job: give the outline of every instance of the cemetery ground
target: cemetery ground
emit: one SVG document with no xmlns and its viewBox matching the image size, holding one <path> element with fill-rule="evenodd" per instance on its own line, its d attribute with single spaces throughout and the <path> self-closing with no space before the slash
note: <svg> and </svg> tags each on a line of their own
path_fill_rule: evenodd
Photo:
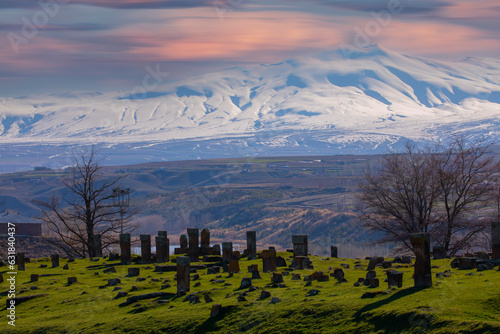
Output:
<svg viewBox="0 0 500 334">
<path fill-rule="evenodd" d="M 500 272 L 497 268 L 482 271 L 451 268 L 451 259 L 432 260 L 432 287 L 425 289 L 414 288 L 412 264 L 393 263 L 391 268 L 403 272 L 403 284 L 401 288 L 393 287 L 389 289 L 384 281 L 387 269 L 377 266 L 375 271 L 380 283 L 379 287 L 354 286 L 355 282 L 367 275 L 368 260 L 331 258 L 310 256 L 315 270 L 293 270 L 281 266 L 276 271 L 283 274 L 283 283 L 272 283 L 273 273 L 262 273 L 262 259 L 249 260 L 242 258 L 239 262 L 240 272 L 232 275 L 223 272 L 207 275 L 207 269 L 199 269 L 191 273 L 191 288 L 186 296 L 177 296 L 175 271 L 157 272 L 154 264 L 121 265 L 119 261 L 79 259 L 70 262 L 62 258 L 59 267 L 51 268 L 51 258 L 32 259 L 17 275 L 17 297 L 38 296 L 16 305 L 16 328 L 9 328 L 5 317 L 2 333 L 276 333 L 500 333 Z M 261 279 L 251 279 L 252 288 L 240 288 L 242 278 L 253 277 L 246 267 L 257 263 Z M 0 301 L 6 314 L 7 268 L 0 267 L 4 279 Z M 319 271 L 323 272 L 330 280 L 306 282 L 305 277 Z M 340 282 L 329 274 L 340 268 L 344 271 L 347 282 Z M 139 276 L 128 276 L 128 268 L 140 268 Z M 290 265 L 292 252 L 278 252 Z M 127 298 L 146 295 L 152 293 L 160 293 L 141 300 Z M 219 312 L 211 314 L 214 305 L 221 305 Z M 204 262 L 191 263 L 191 268 L 197 265 L 211 266 Z M 75 277 L 77 282 L 68 285 L 68 277 Z M 262 299 L 263 291 L 269 292 L 270 296 Z M 300 274 L 300 280 L 292 280 L 295 274 Z M 38 280 L 32 278 L 32 274 L 38 274 Z"/>
</svg>

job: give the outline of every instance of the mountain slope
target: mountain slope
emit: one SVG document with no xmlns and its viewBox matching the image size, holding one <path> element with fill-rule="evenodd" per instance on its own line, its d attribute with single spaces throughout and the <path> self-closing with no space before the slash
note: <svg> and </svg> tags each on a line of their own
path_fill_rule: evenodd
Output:
<svg viewBox="0 0 500 334">
<path fill-rule="evenodd" d="M 248 145 L 256 144 L 285 151 L 301 148 L 317 151 L 323 149 L 344 148 L 343 154 L 357 147 L 359 152 L 370 150 L 380 145 L 384 147 L 405 138 L 416 140 L 426 140 L 458 131 L 464 131 L 468 134 L 498 139 L 500 103 L 500 60 L 468 58 L 458 62 L 442 62 L 396 53 L 375 45 L 364 50 L 350 52 L 347 57 L 340 51 L 326 52 L 317 56 L 257 67 L 235 68 L 164 86 L 143 94 L 137 88 L 130 92 L 83 93 L 5 98 L 0 98 L 0 143 L 72 143 L 103 142 L 112 144 L 145 142 L 160 143 L 180 141 L 211 141 L 207 150 L 233 145 L 232 141 L 244 137 Z"/>
</svg>

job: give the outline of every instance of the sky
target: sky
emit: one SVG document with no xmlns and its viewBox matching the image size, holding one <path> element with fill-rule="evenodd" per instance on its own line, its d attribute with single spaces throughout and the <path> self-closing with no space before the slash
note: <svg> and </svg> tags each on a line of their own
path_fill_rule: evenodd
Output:
<svg viewBox="0 0 500 334">
<path fill-rule="evenodd" d="M 263 63 L 271 63 L 337 49 L 362 48 L 372 44 L 378 44 L 390 50 L 444 60 L 458 60 L 468 56 L 500 58 L 500 5 L 497 0 L 306 0 L 91 0 L 1 0 L 0 8 L 0 97 L 10 97 L 78 91 L 107 91 L 128 90 L 142 83 L 145 77 L 154 72 L 159 83 L 168 83 L 234 66 L 251 66 Z"/>
</svg>

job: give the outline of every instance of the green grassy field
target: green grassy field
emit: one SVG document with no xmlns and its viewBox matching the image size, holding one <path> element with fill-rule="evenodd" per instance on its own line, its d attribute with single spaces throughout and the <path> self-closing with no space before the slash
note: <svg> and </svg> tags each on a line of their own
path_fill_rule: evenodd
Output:
<svg viewBox="0 0 500 334">
<path fill-rule="evenodd" d="M 206 270 L 198 270 L 199 280 L 191 280 L 191 293 L 199 293 L 201 303 L 193 304 L 176 295 L 175 272 L 160 273 L 154 272 L 154 265 L 131 265 L 140 268 L 140 276 L 146 280 L 138 282 L 136 277 L 127 277 L 127 267 L 101 259 L 97 262 L 84 259 L 69 263 L 69 270 L 63 270 L 64 260 L 59 268 L 51 268 L 50 259 L 38 259 L 26 264 L 26 271 L 17 273 L 18 297 L 39 294 L 47 295 L 21 303 L 16 309 L 16 329 L 6 324 L 8 320 L 4 315 L 1 333 L 240 333 L 496 333 L 500 333 L 500 271 L 487 270 L 482 272 L 457 270 L 449 268 L 450 260 L 433 260 L 433 287 L 426 289 L 414 289 L 412 277 L 413 267 L 406 265 L 396 265 L 404 274 L 403 288 L 387 289 L 385 269 L 376 268 L 380 288 L 356 287 L 352 285 L 361 277 L 365 277 L 368 260 L 361 260 L 362 269 L 353 269 L 357 260 L 311 257 L 315 270 L 295 270 L 283 278 L 286 287 L 270 287 L 272 273 L 262 273 L 262 260 L 240 260 L 240 273 L 228 278 L 228 273 L 208 274 Z M 348 282 L 338 283 L 332 276 L 328 282 L 313 281 L 311 286 L 305 286 L 304 277 L 316 271 L 331 272 L 343 263 L 351 267 L 343 271 Z M 251 281 L 258 289 L 251 291 L 239 289 L 242 278 L 252 276 L 246 271 L 249 264 L 258 264 L 262 277 Z M 159 291 L 172 294 L 164 297 L 144 300 L 120 307 L 128 297 Z M 113 286 L 107 286 L 108 279 L 119 278 L 121 290 L 129 293 L 126 297 L 114 299 L 118 293 Z M 259 299 L 262 289 L 270 292 L 272 297 L 278 297 L 281 301 L 275 304 L 270 304 L 271 298 Z M 222 304 L 223 310 L 217 317 L 210 318 L 211 304 Z M 435 273 L 452 270 L 451 277 L 436 278 Z M 374 298 L 360 298 L 365 292 L 382 292 Z M 38 282 L 30 282 L 30 274 L 49 275 L 40 277 Z M 3 315 L 7 314 L 5 307 L 7 297 L 5 291 L 2 295 Z M 237 295 L 246 292 L 247 301 L 237 302 Z M 68 276 L 77 277 L 78 283 L 67 285 Z M 116 265 L 116 273 L 102 272 L 111 265 Z M 302 279 L 298 281 L 291 280 L 292 273 L 299 273 Z M 204 294 L 209 294 L 213 299 L 213 303 L 205 303 Z M 320 291 L 316 296 L 306 296 L 312 288 Z M 290 253 L 278 253 L 290 262 Z M 6 281 L 1 284 L 3 291 L 8 290 Z M 225 282 L 215 283 L 209 281 L 216 278 Z M 40 268 L 40 264 L 47 264 L 47 268 Z M 7 268 L 2 270 L 5 280 Z M 166 284 L 170 284 L 169 288 L 160 288 Z M 133 285 L 138 291 L 131 291 Z M 286 268 L 277 268 L 284 272 Z"/>
</svg>

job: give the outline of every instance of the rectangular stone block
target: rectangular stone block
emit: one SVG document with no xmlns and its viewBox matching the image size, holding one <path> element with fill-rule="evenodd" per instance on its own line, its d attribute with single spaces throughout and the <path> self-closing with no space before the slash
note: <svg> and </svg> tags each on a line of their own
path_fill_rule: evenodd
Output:
<svg viewBox="0 0 500 334">
<path fill-rule="evenodd" d="M 130 234 L 120 234 L 119 238 L 120 240 L 121 259 L 121 263 L 128 264 L 132 263 L 131 262 L 131 238 Z"/>
<path fill-rule="evenodd" d="M 338 250 L 337 246 L 333 246 L 332 244 L 331 249 L 331 257 L 334 258 L 338 258 Z"/>
<path fill-rule="evenodd" d="M 141 247 L 141 263 L 144 264 L 150 264 L 151 262 L 151 235 L 140 235 Z"/>
<path fill-rule="evenodd" d="M 199 259 L 199 229 L 195 228 L 188 228 L 187 230 L 189 242 L 189 252 L 188 252 L 191 262 L 197 262 Z"/>
<path fill-rule="evenodd" d="M 52 268 L 59 267 L 59 256 L 58 254 L 54 254 L 53 256 L 52 254 L 51 260 L 52 264 Z"/>
<path fill-rule="evenodd" d="M 210 247 L 210 231 L 206 228 L 202 230 L 201 235 L 201 247 Z M 207 254 L 205 255 L 210 255 L 208 254 Z"/>
<path fill-rule="evenodd" d="M 223 242 L 222 245 L 222 251 L 223 261 L 228 263 L 233 260 L 233 247 L 232 242 Z"/>
<path fill-rule="evenodd" d="M 294 256 L 308 256 L 308 236 L 306 235 L 293 235 L 292 238 Z"/>
<path fill-rule="evenodd" d="M 432 285 L 431 260 L 430 262 L 430 237 L 428 233 L 417 233 L 413 234 L 410 234 L 410 241 L 412 245 L 416 258 L 414 269 L 414 281 L 415 287 L 431 287 Z"/>
<path fill-rule="evenodd" d="M 156 261 L 157 263 L 161 263 L 168 262 L 169 260 L 169 239 L 163 236 L 157 236 L 156 238 L 155 236 L 156 250 Z"/>
<path fill-rule="evenodd" d="M 25 254 L 23 253 L 18 253 L 17 256 L 17 267 L 18 271 L 25 271 Z"/>
<path fill-rule="evenodd" d="M 177 255 L 188 254 L 189 250 L 188 248 L 174 248 L 174 255 Z"/>
<path fill-rule="evenodd" d="M 176 278 L 177 280 L 177 294 L 185 293 L 190 291 L 190 258 L 185 256 L 181 257 L 178 257 L 176 266 L 177 272 Z"/>
<path fill-rule="evenodd" d="M 262 253 L 263 267 L 263 271 L 264 273 L 275 272 L 277 268 L 276 254 L 276 250 L 263 250 Z"/>
<path fill-rule="evenodd" d="M 491 229 L 492 253 L 492 258 L 495 259 L 500 259 L 500 222 L 492 222 L 491 225 Z"/>
<path fill-rule="evenodd" d="M 256 259 L 257 250 L 256 243 L 256 231 L 248 231 L 246 232 L 247 244 L 247 256 L 248 260 L 251 260 Z"/>
</svg>

